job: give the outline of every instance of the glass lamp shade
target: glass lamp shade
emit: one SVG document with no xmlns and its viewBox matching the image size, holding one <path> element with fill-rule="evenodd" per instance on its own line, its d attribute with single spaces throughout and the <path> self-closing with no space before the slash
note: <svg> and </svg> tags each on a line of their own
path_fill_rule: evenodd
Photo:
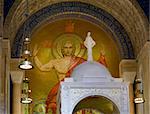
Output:
<svg viewBox="0 0 150 114">
<path fill-rule="evenodd" d="M 22 93 L 25 94 L 31 93 L 31 90 L 29 90 L 24 89 L 23 88 Z"/>
<path fill-rule="evenodd" d="M 142 80 L 140 79 L 136 79 L 135 81 L 136 85 L 138 83 L 142 83 Z"/>
<path fill-rule="evenodd" d="M 27 49 L 23 51 L 22 59 L 23 58 L 25 58 L 26 59 L 30 57 L 31 55 L 31 51 Z"/>
<path fill-rule="evenodd" d="M 29 70 L 33 68 L 33 66 L 30 61 L 29 61 L 25 59 L 24 61 L 21 61 L 20 65 L 19 63 L 19 68 L 25 70 Z"/>
<path fill-rule="evenodd" d="M 26 76 L 23 80 L 24 83 L 29 83 L 29 80 Z"/>
<path fill-rule="evenodd" d="M 134 102 L 137 104 L 144 103 L 145 101 L 143 97 L 143 95 L 144 94 L 140 93 L 134 98 Z"/>
<path fill-rule="evenodd" d="M 32 101 L 32 99 L 30 98 L 21 98 L 21 103 L 24 104 L 30 104 Z"/>
<path fill-rule="evenodd" d="M 30 44 L 30 39 L 31 38 L 27 37 L 23 40 L 26 42 L 29 42 Z"/>
<path fill-rule="evenodd" d="M 31 55 L 31 52 L 28 50 L 26 50 L 22 53 L 26 55 Z"/>
</svg>

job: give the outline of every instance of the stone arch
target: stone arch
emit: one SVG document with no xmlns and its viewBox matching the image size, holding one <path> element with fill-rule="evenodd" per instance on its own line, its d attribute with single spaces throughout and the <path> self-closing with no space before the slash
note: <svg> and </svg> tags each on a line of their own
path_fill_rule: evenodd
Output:
<svg viewBox="0 0 150 114">
<path fill-rule="evenodd" d="M 80 98 L 79 97 L 77 101 L 76 99 L 76 101 L 72 106 L 71 114 L 72 112 L 73 114 L 74 109 L 78 104 L 80 101 L 84 99 L 89 97 L 96 96 L 103 97 L 109 100 L 115 105 L 119 112 L 120 113 L 121 112 L 121 108 L 120 104 L 116 101 L 114 100 L 116 99 L 112 99 L 114 98 L 106 94 L 96 94 L 92 93 L 90 94 L 86 94 L 82 96 Z"/>
<path fill-rule="evenodd" d="M 78 18 L 85 19 L 97 24 L 98 23 L 102 22 L 109 31 L 111 31 L 111 33 L 114 33 L 114 39 L 117 43 L 121 53 L 121 57 L 124 58 L 134 58 L 134 53 L 132 44 L 128 35 L 124 28 L 122 26 L 114 17 L 104 10 L 103 10 L 100 8 L 93 5 L 81 2 L 63 2 L 59 3 L 53 4 L 44 8 L 40 10 L 34 14 L 30 16 L 30 17 L 20 28 L 17 34 L 13 44 L 14 44 L 12 48 L 12 57 L 19 57 L 20 55 L 20 49 L 22 49 L 23 41 L 23 36 L 22 38 L 24 27 L 27 23 L 29 23 L 30 29 L 29 31 L 31 31 L 44 20 L 49 18 L 50 17 L 55 17 L 50 19 L 54 20 L 52 19 L 58 19 L 62 18 L 63 15 L 65 19 L 66 18 L 70 17 L 74 18 L 77 15 Z M 55 18 L 56 17 L 58 18 Z"/>
<path fill-rule="evenodd" d="M 142 10 L 137 1 L 124 0 L 124 1 L 117 0 L 113 1 L 109 1 L 101 0 L 103 1 L 79 0 L 84 3 L 91 4 L 102 9 L 111 14 L 114 18 L 118 20 L 123 27 L 124 27 L 128 34 L 130 38 L 135 52 L 135 56 L 137 56 L 139 51 L 140 51 L 147 40 L 149 40 L 149 24 L 148 20 L 144 14 Z M 5 20 L 4 27 L 4 36 L 5 38 L 9 38 L 11 42 L 11 45 L 13 45 L 13 41 L 17 32 L 19 29 L 22 23 L 26 20 L 24 15 L 25 7 L 25 1 L 15 1 L 13 5 L 10 10 L 10 11 Z M 41 1 L 43 2 L 39 1 L 34 0 L 36 1 L 31 1 L 29 4 L 30 14 L 32 15 L 43 8 L 53 4 L 62 2 L 66 2 L 66 0 L 57 0 L 51 1 L 53 0 Z M 76 1 L 78 2 L 78 0 L 73 0 Z"/>
</svg>

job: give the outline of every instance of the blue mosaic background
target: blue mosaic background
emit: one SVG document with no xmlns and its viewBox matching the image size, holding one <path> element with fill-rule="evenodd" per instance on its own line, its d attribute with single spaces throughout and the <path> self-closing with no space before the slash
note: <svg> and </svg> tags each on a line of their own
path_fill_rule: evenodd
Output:
<svg viewBox="0 0 150 114">
<path fill-rule="evenodd" d="M 67 17 L 77 18 L 81 18 L 87 20 L 96 24 L 100 25 L 100 22 L 103 22 L 107 27 L 107 28 L 111 30 L 114 35 L 115 36 L 113 40 L 115 40 L 120 50 L 120 51 L 122 58 L 134 58 L 134 53 L 132 45 L 127 33 L 126 32 L 119 22 L 112 16 L 108 13 L 101 9 L 92 5 L 80 2 L 63 2 L 61 3 L 53 4 L 40 10 L 31 16 L 22 26 L 19 30 L 14 41 L 12 49 L 12 57 L 16 57 L 15 58 L 20 56 L 20 50 L 22 50 L 23 40 L 24 40 L 22 36 L 23 35 L 24 27 L 28 22 L 29 24 L 29 31 L 31 31 L 38 25 L 42 22 L 49 18 L 54 16 L 55 18 L 50 19 L 48 20 L 53 21 L 56 19 L 69 18 Z M 59 15 L 55 17 L 56 14 L 61 14 Z M 65 12 L 67 12 L 67 14 L 62 14 Z M 78 12 L 78 14 L 75 13 Z M 24 34 L 26 34 L 25 32 Z M 91 16 L 88 16 L 89 15 Z"/>
</svg>

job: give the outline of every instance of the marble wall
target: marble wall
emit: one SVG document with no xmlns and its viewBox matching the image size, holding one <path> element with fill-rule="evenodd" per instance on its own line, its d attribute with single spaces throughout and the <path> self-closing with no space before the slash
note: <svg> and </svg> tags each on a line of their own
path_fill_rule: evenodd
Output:
<svg viewBox="0 0 150 114">
<path fill-rule="evenodd" d="M 138 62 L 137 75 L 137 76 L 142 78 L 143 82 L 143 92 L 145 101 L 143 105 L 137 106 L 142 109 L 145 108 L 144 109 L 143 111 L 141 110 L 140 109 L 141 113 L 140 112 L 136 114 L 150 114 L 150 90 L 149 86 L 150 88 L 150 82 L 149 84 L 150 80 L 150 42 L 148 41 L 147 41 L 141 50 L 137 58 Z"/>
<path fill-rule="evenodd" d="M 3 23 L 2 24 L 3 20 L 2 18 L 3 18 L 2 14 L 3 15 L 2 9 L 3 7 L 2 2 L 3 4 L 2 0 L 0 2 L 0 114 L 2 114 L 4 111 L 4 100 L 3 87 L 3 82 L 2 77 L 3 77 L 2 73 L 3 75 L 2 70 L 2 66 L 3 68 L 2 63 L 3 63 L 2 58 L 2 37 L 3 39 L 2 35 Z"/>
<path fill-rule="evenodd" d="M 0 61 L 1 59 L 0 63 L 0 114 L 3 114 L 1 112 L 4 112 L 4 99 L 3 96 L 4 98 L 3 91 L 3 85 L 2 81 L 3 83 L 2 76 L 2 40 L 0 38 Z M 2 37 L 1 36 L 1 38 L 2 38 Z"/>
</svg>

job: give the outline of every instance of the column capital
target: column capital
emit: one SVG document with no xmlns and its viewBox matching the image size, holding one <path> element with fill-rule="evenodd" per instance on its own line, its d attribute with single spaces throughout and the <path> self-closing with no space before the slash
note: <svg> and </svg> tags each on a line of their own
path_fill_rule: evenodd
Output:
<svg viewBox="0 0 150 114">
<path fill-rule="evenodd" d="M 24 76 L 24 72 L 22 71 L 11 71 L 11 78 L 14 84 L 15 83 L 22 83 L 23 78 Z"/>
<path fill-rule="evenodd" d="M 119 64 L 119 74 L 121 78 L 123 74 L 125 72 L 136 72 L 137 64 L 135 59 L 122 59 L 120 63 Z"/>
<path fill-rule="evenodd" d="M 134 82 L 134 79 L 136 75 L 137 64 L 135 59 L 125 59 L 121 60 L 121 61 L 119 65 L 119 72 L 121 79 L 122 77 L 124 81 L 132 83 Z"/>
</svg>

